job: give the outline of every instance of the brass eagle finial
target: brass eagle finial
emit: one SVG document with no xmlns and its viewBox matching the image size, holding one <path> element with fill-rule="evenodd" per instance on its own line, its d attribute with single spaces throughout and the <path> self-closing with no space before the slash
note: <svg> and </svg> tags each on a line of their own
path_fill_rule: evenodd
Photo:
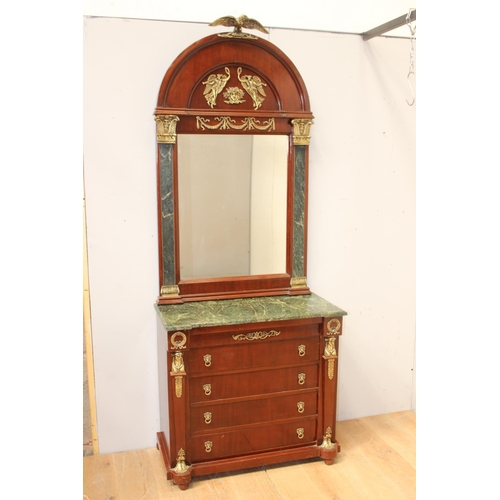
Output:
<svg viewBox="0 0 500 500">
<path fill-rule="evenodd" d="M 242 32 L 242 28 L 258 30 L 268 35 L 268 31 L 261 23 L 254 19 L 249 18 L 244 14 L 236 18 L 233 16 L 225 16 L 217 19 L 208 25 L 211 26 L 215 26 L 219 25 L 229 27 L 234 27 L 234 31 L 230 33 L 226 34 L 222 34 L 219 36 L 236 37 L 251 37 L 253 36 Z"/>
</svg>

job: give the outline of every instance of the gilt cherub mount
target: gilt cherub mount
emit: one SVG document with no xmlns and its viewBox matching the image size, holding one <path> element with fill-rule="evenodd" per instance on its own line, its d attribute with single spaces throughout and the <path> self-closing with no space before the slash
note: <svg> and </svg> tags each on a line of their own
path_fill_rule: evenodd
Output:
<svg viewBox="0 0 500 500">
<path fill-rule="evenodd" d="M 267 85 L 258 76 L 252 75 L 242 75 L 242 67 L 237 67 L 237 77 L 243 88 L 252 99 L 254 109 L 257 110 L 262 104 L 266 97 L 263 87 Z M 231 76 L 229 67 L 224 68 L 226 75 L 220 74 L 211 74 L 206 81 L 202 82 L 206 87 L 203 93 L 209 106 L 213 108 L 216 104 L 217 97 L 224 89 Z M 223 95 L 225 104 L 241 104 L 245 102 L 243 90 L 238 87 L 228 87 L 226 91 Z"/>
</svg>

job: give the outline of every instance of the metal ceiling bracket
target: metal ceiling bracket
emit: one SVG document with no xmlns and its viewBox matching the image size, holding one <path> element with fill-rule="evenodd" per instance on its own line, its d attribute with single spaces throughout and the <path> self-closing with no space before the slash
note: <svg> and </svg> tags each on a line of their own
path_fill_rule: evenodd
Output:
<svg viewBox="0 0 500 500">
<path fill-rule="evenodd" d="M 387 32 L 405 25 L 408 23 L 408 15 L 403 15 L 393 20 L 379 26 L 366 32 L 361 34 L 364 41 L 366 41 L 372 38 L 383 34 Z M 409 22 L 414 22 L 416 19 L 416 9 L 411 11 L 409 18 Z"/>
</svg>

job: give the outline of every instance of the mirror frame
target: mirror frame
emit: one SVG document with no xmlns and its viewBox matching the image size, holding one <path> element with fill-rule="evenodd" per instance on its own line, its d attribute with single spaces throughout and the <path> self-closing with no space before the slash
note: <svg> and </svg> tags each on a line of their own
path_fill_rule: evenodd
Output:
<svg viewBox="0 0 500 500">
<path fill-rule="evenodd" d="M 194 301 L 278 295 L 294 295 L 311 293 L 307 285 L 307 198 L 309 133 L 313 118 L 305 85 L 295 66 L 281 50 L 265 39 L 244 33 L 224 33 L 208 36 L 194 43 L 178 56 L 167 71 L 162 82 L 155 111 L 157 146 L 159 277 L 160 291 L 157 304 L 167 304 Z M 272 134 L 288 136 L 286 273 L 274 274 L 181 280 L 180 267 L 177 156 L 177 134 Z"/>
</svg>

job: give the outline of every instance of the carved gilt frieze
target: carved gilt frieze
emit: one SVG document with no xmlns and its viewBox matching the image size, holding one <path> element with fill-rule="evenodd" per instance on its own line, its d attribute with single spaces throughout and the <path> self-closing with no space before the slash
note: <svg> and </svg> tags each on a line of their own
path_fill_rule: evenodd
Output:
<svg viewBox="0 0 500 500">
<path fill-rule="evenodd" d="M 230 129 L 239 130 L 252 130 L 254 129 L 262 131 L 270 131 L 275 130 L 275 123 L 274 118 L 271 118 L 262 122 L 253 117 L 241 118 L 241 124 L 237 124 L 236 120 L 228 116 L 223 116 L 213 118 L 219 123 L 211 124 L 211 118 L 204 118 L 200 116 L 196 117 L 197 128 L 203 130 L 207 129 L 214 130 L 226 130 Z"/>
</svg>

